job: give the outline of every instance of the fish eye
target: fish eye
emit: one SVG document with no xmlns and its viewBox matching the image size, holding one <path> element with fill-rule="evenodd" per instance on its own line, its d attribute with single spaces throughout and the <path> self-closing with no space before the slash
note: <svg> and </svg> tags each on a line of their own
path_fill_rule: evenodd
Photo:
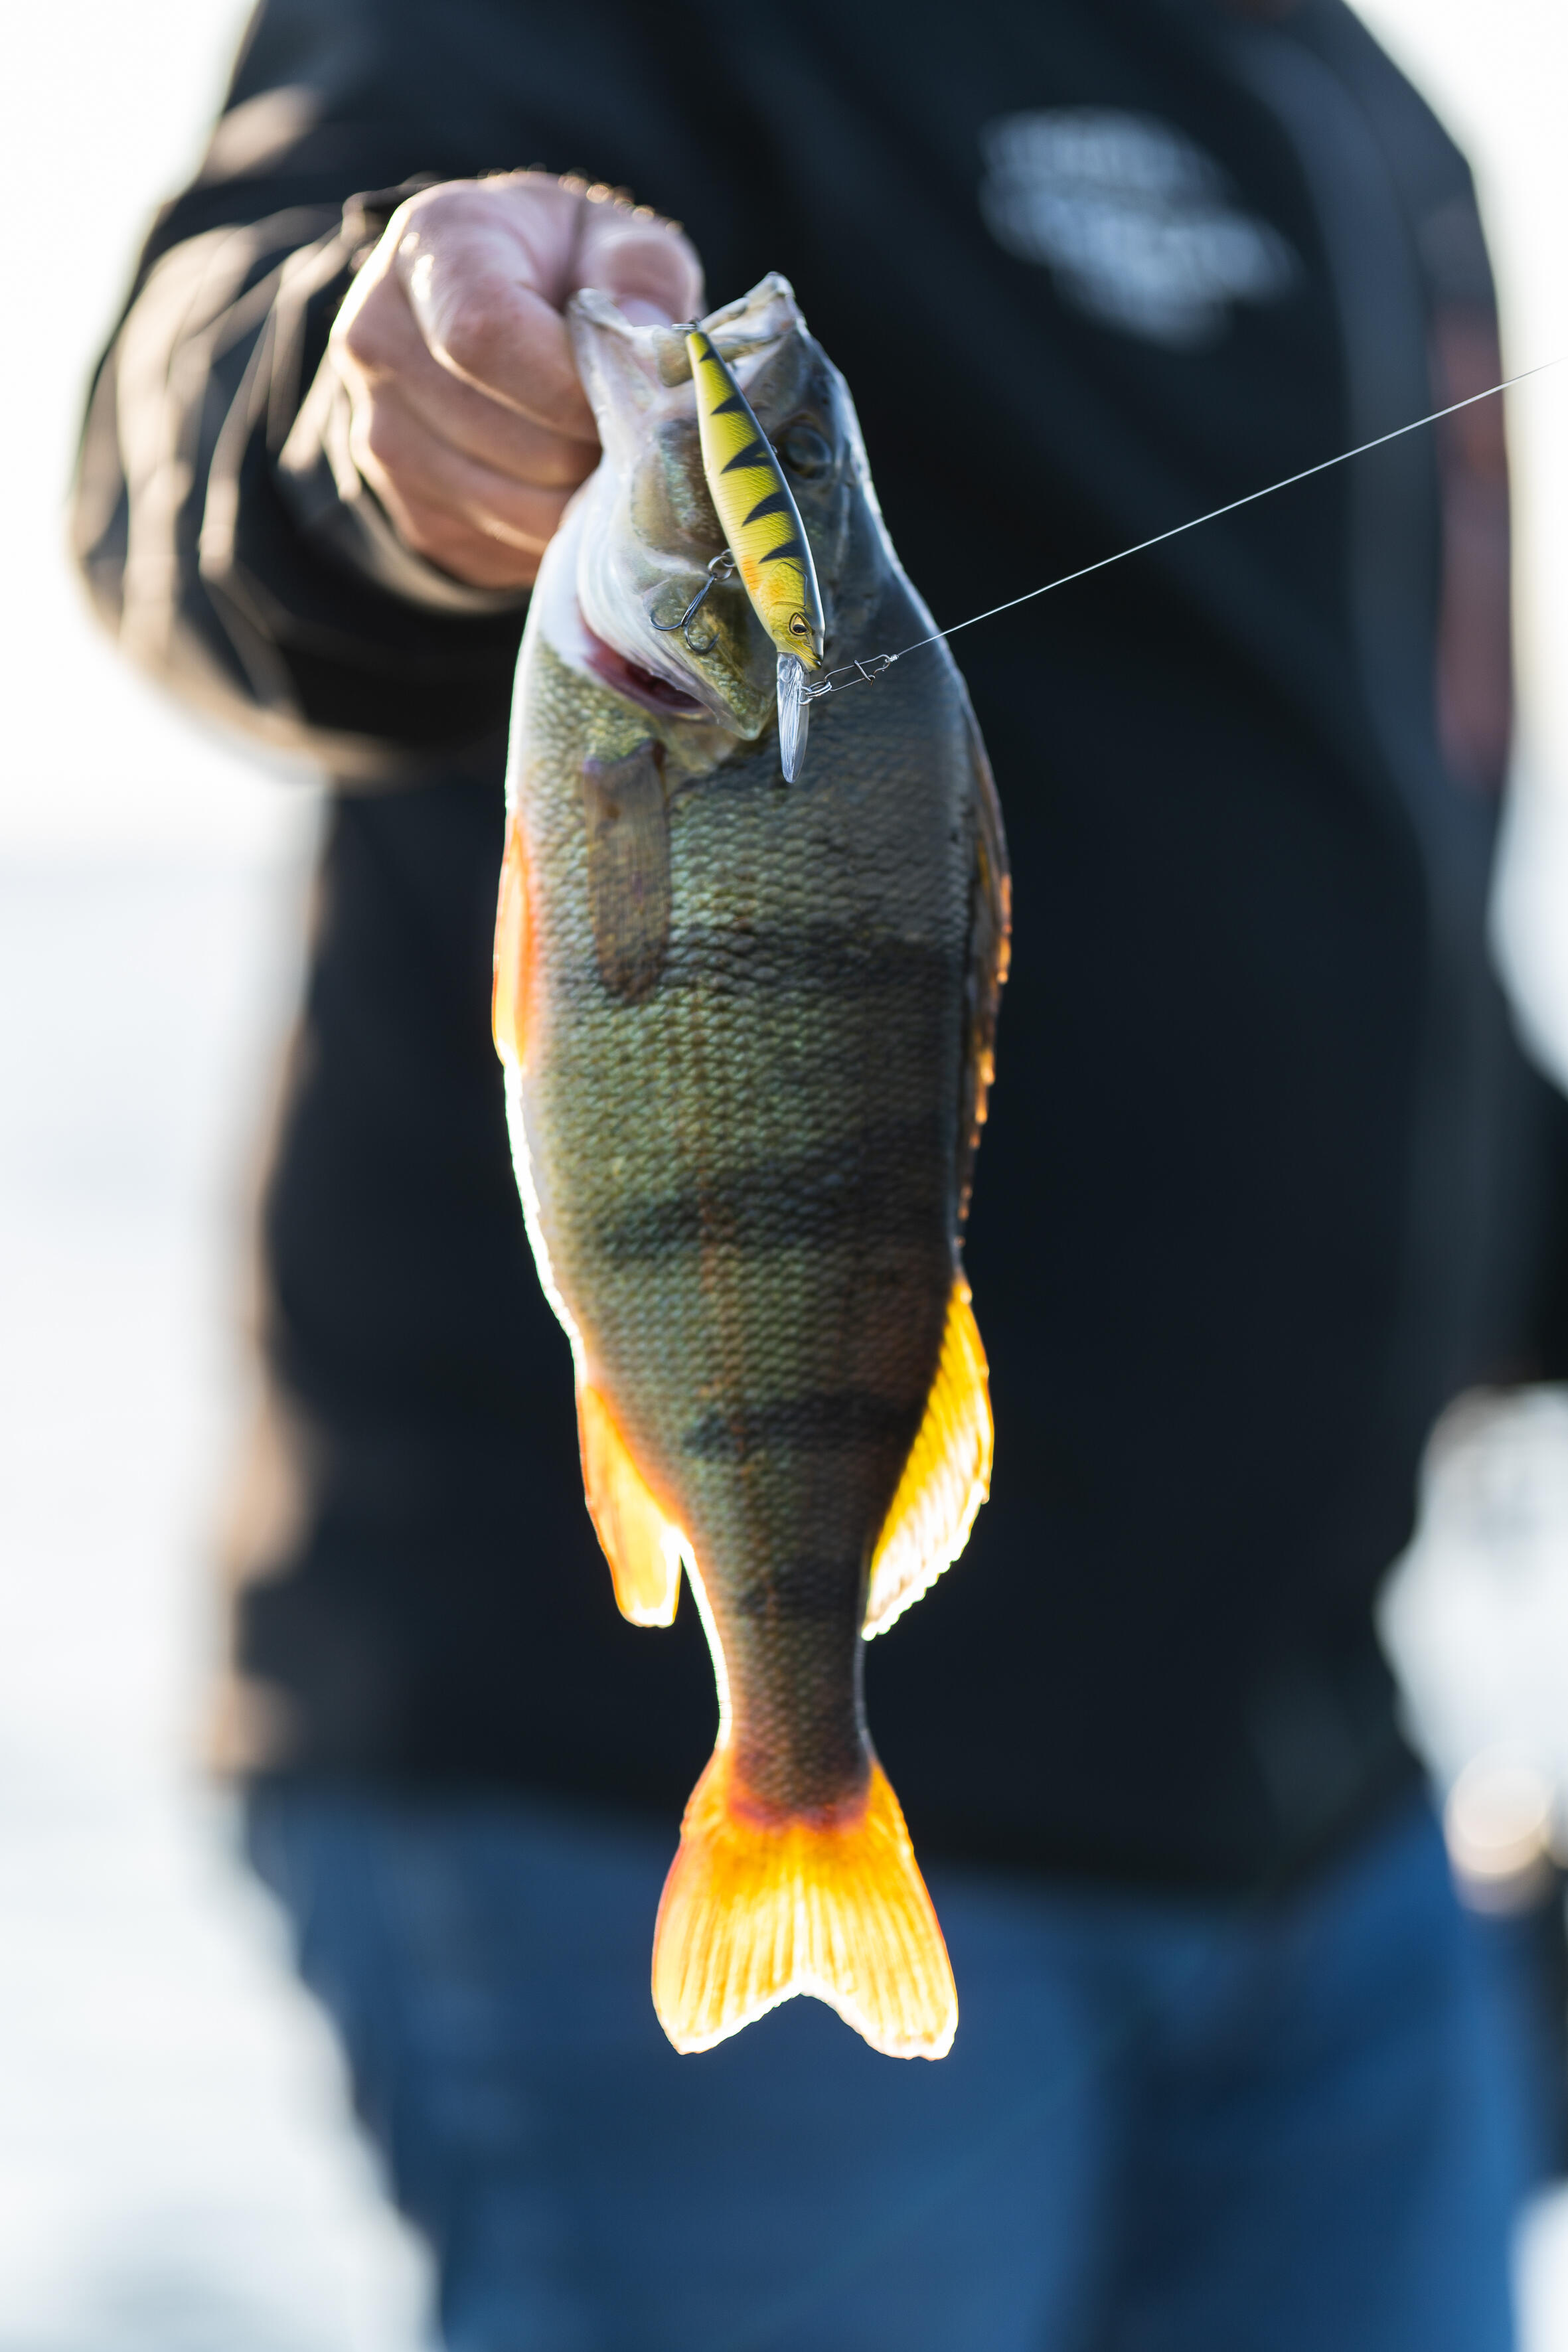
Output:
<svg viewBox="0 0 1568 2352">
<path fill-rule="evenodd" d="M 790 633 L 796 636 L 805 636 L 810 634 L 810 622 L 806 614 L 801 611 L 796 611 L 790 615 L 787 625 Z"/>
<path fill-rule="evenodd" d="M 796 420 L 785 428 L 775 444 L 778 456 L 792 473 L 808 480 L 825 474 L 832 465 L 833 454 L 828 442 L 817 429 L 803 420 Z"/>
</svg>

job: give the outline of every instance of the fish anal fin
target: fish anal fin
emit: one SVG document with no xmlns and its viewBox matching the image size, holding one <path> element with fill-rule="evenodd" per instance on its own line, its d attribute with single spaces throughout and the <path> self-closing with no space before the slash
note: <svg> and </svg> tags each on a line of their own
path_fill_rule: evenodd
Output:
<svg viewBox="0 0 1568 2352">
<path fill-rule="evenodd" d="M 736 1790 L 729 1754 L 722 1749 L 711 1759 L 689 1804 L 659 1908 L 652 1961 L 656 2012 L 670 2042 L 682 2053 L 708 2050 L 796 1994 L 822 1999 L 876 2050 L 891 2056 L 941 2058 L 951 2046 L 957 2022 L 956 1993 L 944 1942 L 892 1788 L 874 1760 L 864 1801 L 830 1816 L 768 1815 Z"/>
<path fill-rule="evenodd" d="M 979 1508 L 988 1494 L 994 1448 L 986 1361 L 966 1282 L 958 1275 L 952 1289 L 937 1370 L 921 1423 L 873 1554 L 863 1632 L 868 1637 L 886 1630 L 962 1552 Z"/>
<path fill-rule="evenodd" d="M 509 820 L 498 897 L 493 960 L 492 1034 L 498 1055 L 510 1067 L 523 1067 L 528 987 L 529 932 L 526 859 L 521 823 L 515 815 Z"/>
<path fill-rule="evenodd" d="M 675 1619 L 685 1540 L 681 1531 L 665 1515 L 640 1473 L 603 1397 L 589 1382 L 580 1381 L 577 1393 L 579 1439 L 586 1502 L 596 1533 L 610 1565 L 616 1602 L 624 1617 L 640 1625 L 669 1625 Z"/>
</svg>

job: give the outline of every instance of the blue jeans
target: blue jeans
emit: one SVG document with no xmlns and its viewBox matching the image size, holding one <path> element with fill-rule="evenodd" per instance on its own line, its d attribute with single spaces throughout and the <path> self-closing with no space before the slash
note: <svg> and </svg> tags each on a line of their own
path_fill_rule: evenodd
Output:
<svg viewBox="0 0 1568 2352">
<path fill-rule="evenodd" d="M 1520 2139 L 1470 1927 L 1454 1903 L 1438 1832 L 1425 1801 L 1409 1806 L 1311 1886 L 1267 1909 L 1068 1887 L 967 1869 L 931 1870 L 961 1993 L 955 2051 L 939 2064 L 877 2057 L 820 2004 L 798 2000 L 707 2056 L 676 2057 L 655 2023 L 647 1987 L 653 1918 L 672 1840 L 639 1824 L 530 1801 L 381 1798 L 295 1790 L 258 1794 L 250 1814 L 254 1859 L 296 1920 L 303 1973 L 333 2016 L 398 2200 L 436 2246 L 447 2352 L 1506 2352 L 1511 2342 L 1507 2242 L 1521 2181 Z"/>
</svg>

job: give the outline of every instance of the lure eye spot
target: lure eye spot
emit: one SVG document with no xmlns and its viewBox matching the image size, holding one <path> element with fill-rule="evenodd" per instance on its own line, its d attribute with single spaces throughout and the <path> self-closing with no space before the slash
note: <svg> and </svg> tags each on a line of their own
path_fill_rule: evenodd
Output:
<svg viewBox="0 0 1568 2352">
<path fill-rule="evenodd" d="M 791 634 L 798 637 L 804 637 L 810 634 L 810 622 L 805 612 L 797 611 L 790 615 L 787 625 Z"/>
</svg>

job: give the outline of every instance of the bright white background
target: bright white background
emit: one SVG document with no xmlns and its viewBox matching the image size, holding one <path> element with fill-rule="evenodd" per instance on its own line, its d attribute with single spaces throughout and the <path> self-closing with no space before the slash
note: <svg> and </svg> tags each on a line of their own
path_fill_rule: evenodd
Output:
<svg viewBox="0 0 1568 2352">
<path fill-rule="evenodd" d="M 60 554 L 63 499 L 85 379 L 153 204 L 194 163 L 240 20 L 226 0 L 58 0 L 10 14 L 0 95 L 6 356 L 0 376 L 5 559 L 0 565 L 0 2352 L 413 2352 L 426 2284 L 418 2255 L 381 2209 L 326 2038 L 288 1978 L 278 1924 L 230 1861 L 223 1817 L 190 1774 L 212 1619 L 204 1565 L 243 1387 L 237 1344 L 237 1241 L 292 965 L 313 803 L 166 711 L 92 635 Z M 1568 14 L 1558 0 L 1368 0 L 1367 16 L 1445 112 L 1475 160 L 1502 285 L 1510 367 L 1568 352 Z M 1510 396 L 1519 524 L 1525 731 L 1506 946 L 1539 1031 L 1568 1059 L 1568 369 Z M 1509 1507 L 1551 1618 L 1568 1575 L 1568 1421 L 1549 1409 L 1520 1437 Z M 1547 2213 L 1526 2256 L 1528 2352 L 1568 2352 L 1568 2224 Z M 1427 1540 L 1426 1573 L 1474 1598 L 1481 1525 L 1471 1546 Z M 1500 1641 L 1494 1677 L 1505 1714 L 1514 1651 Z"/>
<path fill-rule="evenodd" d="M 61 553 L 64 498 L 85 383 L 154 204 L 193 167 L 242 18 L 229 0 L 54 0 L 8 13 L 0 104 L 6 320 L 0 395 L 6 560 L 0 562 L 0 2352 L 416 2352 L 427 2295 L 425 2261 L 383 2205 L 371 2160 L 353 2133 L 329 2036 L 290 1977 L 280 1924 L 233 1860 L 230 1822 L 194 1773 L 214 1616 L 207 1571 L 226 1456 L 242 1408 L 239 1232 L 293 971 L 313 793 L 258 771 L 165 709 L 93 634 Z"/>
</svg>

